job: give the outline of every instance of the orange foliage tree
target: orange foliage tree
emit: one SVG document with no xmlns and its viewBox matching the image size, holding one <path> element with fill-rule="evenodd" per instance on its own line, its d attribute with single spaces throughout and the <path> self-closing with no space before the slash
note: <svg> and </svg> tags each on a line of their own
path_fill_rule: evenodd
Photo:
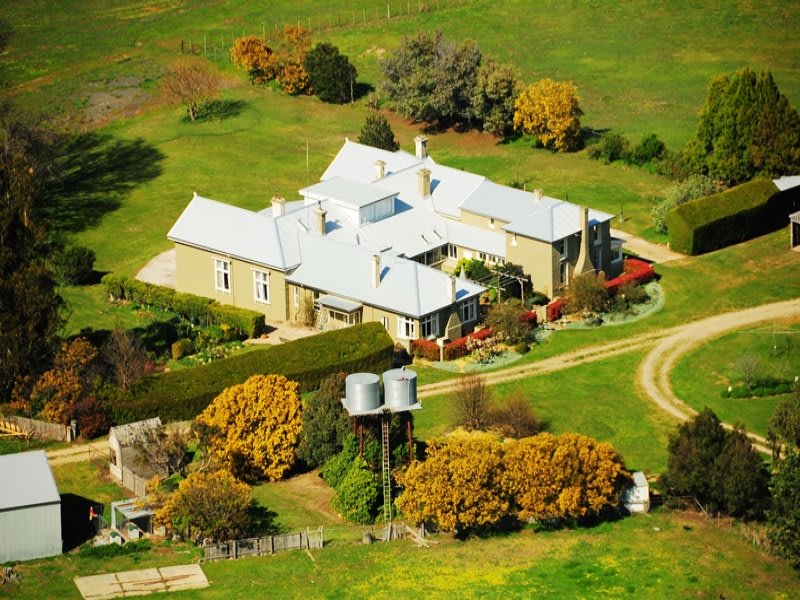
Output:
<svg viewBox="0 0 800 600">
<path fill-rule="evenodd" d="M 495 436 L 482 433 L 463 433 L 432 440 L 427 447 L 427 459 L 423 462 L 415 461 L 396 475 L 397 483 L 405 488 L 395 501 L 399 509 L 408 518 L 415 522 L 433 525 L 441 530 L 462 534 L 470 530 L 495 524 L 509 512 L 509 502 L 502 486 L 503 456 L 501 445 Z"/>
<path fill-rule="evenodd" d="M 294 464 L 302 426 L 301 401 L 298 391 L 298 383 L 287 379 L 282 375 L 253 375 L 245 383 L 227 388 L 197 417 L 195 424 L 202 444 L 207 448 L 209 453 L 227 466 L 238 477 L 248 480 L 263 478 L 274 480 L 280 479 Z"/>
<path fill-rule="evenodd" d="M 31 394 L 31 406 L 36 407 L 42 406 L 42 414 L 46 421 L 61 424 L 68 424 L 72 410 L 88 391 L 90 374 L 90 366 L 98 354 L 97 350 L 86 338 L 77 338 L 70 343 L 64 342 L 55 359 L 53 368 L 43 373 L 34 385 Z"/>
<path fill-rule="evenodd" d="M 270 40 L 273 45 L 274 51 L 275 78 L 283 90 L 289 94 L 312 93 L 309 78 L 304 66 L 306 55 L 311 45 L 311 31 L 301 26 L 285 26 L 283 30 L 277 31 Z"/>
<path fill-rule="evenodd" d="M 577 89 L 572 83 L 555 81 L 548 78 L 530 85 L 519 94 L 515 102 L 514 127 L 534 136 L 546 147 L 561 151 L 568 151 L 577 149 L 580 143 L 580 134 L 581 130 L 580 117 L 583 113 L 579 106 L 579 99 L 577 95 Z"/>
<path fill-rule="evenodd" d="M 273 50 L 265 44 L 264 40 L 257 35 L 236 38 L 234 46 L 230 50 L 231 58 L 234 64 L 247 70 L 251 83 L 264 83 L 275 77 L 275 64 L 273 58 Z"/>
<path fill-rule="evenodd" d="M 519 518 L 523 520 L 548 520 L 575 519 L 598 513 L 604 508 L 617 505 L 620 488 L 628 479 L 621 457 L 610 445 L 579 434 L 566 433 L 558 437 L 545 433 L 508 443 L 505 452 L 504 490 L 517 504 Z"/>
<path fill-rule="evenodd" d="M 180 483 L 178 489 L 167 497 L 158 489 L 159 483 L 158 479 L 148 482 L 148 502 L 155 510 L 154 521 L 157 526 L 163 525 L 169 531 L 174 531 L 197 542 L 204 539 L 222 541 L 240 538 L 245 534 L 250 521 L 248 511 L 251 500 L 251 487 L 237 479 L 224 469 L 211 472 L 194 472 Z"/>
</svg>

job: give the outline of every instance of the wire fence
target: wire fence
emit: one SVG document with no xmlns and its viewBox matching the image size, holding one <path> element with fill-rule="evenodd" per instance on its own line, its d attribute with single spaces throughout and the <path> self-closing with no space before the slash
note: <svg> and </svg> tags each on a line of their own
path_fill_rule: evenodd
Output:
<svg viewBox="0 0 800 600">
<path fill-rule="evenodd" d="M 248 24 L 240 28 L 215 28 L 198 32 L 187 39 L 180 39 L 180 53 L 185 54 L 201 55 L 215 62 L 230 62 L 229 50 L 234 44 L 236 38 L 255 35 L 265 39 L 269 34 L 286 26 L 298 26 L 306 28 L 313 33 L 318 32 L 366 27 L 403 18 L 415 17 L 427 13 L 457 8 L 473 4 L 481 0 L 390 0 L 390 1 L 356 9 L 328 11 L 290 21 L 264 21 Z"/>
</svg>

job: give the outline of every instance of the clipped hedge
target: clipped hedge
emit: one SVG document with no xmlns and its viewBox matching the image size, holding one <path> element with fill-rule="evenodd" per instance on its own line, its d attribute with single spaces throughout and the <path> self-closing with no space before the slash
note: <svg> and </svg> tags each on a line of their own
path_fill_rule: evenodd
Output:
<svg viewBox="0 0 800 600">
<path fill-rule="evenodd" d="M 112 415 L 115 423 L 120 424 L 158 416 L 165 422 L 192 419 L 206 407 L 212 399 L 229 386 L 242 383 L 253 374 L 279 374 L 298 382 L 303 393 L 318 388 L 322 379 L 336 372 L 358 372 L 365 371 L 379 373 L 392 366 L 394 343 L 380 323 L 368 323 L 339 330 L 328 332 L 279 345 L 262 348 L 194 368 L 156 374 L 147 379 L 127 396 L 112 401 Z"/>
<path fill-rule="evenodd" d="M 264 332 L 266 327 L 264 315 L 256 311 L 222 304 L 212 299 L 185 293 L 177 292 L 173 289 L 144 282 L 124 276 L 108 274 L 101 279 L 105 290 L 112 299 L 125 299 L 143 306 L 149 306 L 176 313 L 182 317 L 195 323 L 224 325 L 242 332 L 246 336 L 250 338 L 258 337 Z"/>
<path fill-rule="evenodd" d="M 639 259 L 627 258 L 624 262 L 623 274 L 618 277 L 607 281 L 604 285 L 611 295 L 615 295 L 621 286 L 627 283 L 632 282 L 641 285 L 653 280 L 657 276 L 651 264 Z"/>
<path fill-rule="evenodd" d="M 723 192 L 688 202 L 668 212 L 666 218 L 672 250 L 693 255 L 709 252 L 748 240 L 787 226 L 787 216 L 800 208 L 800 189 L 796 188 L 781 192 L 770 180 L 755 180 Z"/>
<path fill-rule="evenodd" d="M 493 333 L 492 328 L 485 328 L 473 332 L 465 336 L 456 339 L 445 344 L 444 351 L 444 360 L 451 360 L 460 358 L 469 354 L 467 347 L 467 338 L 482 340 L 490 337 Z M 413 356 L 418 357 L 434 362 L 439 361 L 440 357 L 440 349 L 437 343 L 433 340 L 421 338 L 412 341 L 411 346 Z"/>
</svg>

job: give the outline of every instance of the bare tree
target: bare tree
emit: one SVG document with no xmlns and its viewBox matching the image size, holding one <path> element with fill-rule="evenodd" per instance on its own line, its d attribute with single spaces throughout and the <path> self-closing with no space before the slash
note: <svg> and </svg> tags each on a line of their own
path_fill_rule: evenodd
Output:
<svg viewBox="0 0 800 600">
<path fill-rule="evenodd" d="M 518 439 L 534 435 L 540 432 L 542 428 L 542 423 L 535 414 L 528 399 L 521 390 L 517 389 L 510 394 L 504 401 L 490 412 L 491 428 L 504 436 Z"/>
<path fill-rule="evenodd" d="M 751 352 L 745 352 L 737 357 L 735 362 L 737 370 L 740 372 L 748 388 L 752 388 L 754 380 L 760 372 L 761 364 L 759 357 Z"/>
<path fill-rule="evenodd" d="M 148 465 L 157 473 L 165 475 L 175 473 L 185 476 L 188 463 L 187 450 L 190 436 L 187 431 L 177 428 L 167 431 L 162 428 L 152 428 L 143 432 L 138 444 L 141 460 Z"/>
<path fill-rule="evenodd" d="M 112 369 L 115 381 L 120 388 L 127 390 L 143 378 L 146 371 L 147 361 L 147 355 L 138 339 L 125 330 L 116 328 L 103 346 L 103 356 Z"/>
<path fill-rule="evenodd" d="M 485 429 L 489 422 L 491 403 L 491 394 L 483 377 L 474 374 L 460 376 L 457 387 L 452 397 L 459 425 L 464 426 L 468 431 Z"/>
<path fill-rule="evenodd" d="M 190 121 L 195 121 L 198 117 L 200 108 L 211 99 L 217 95 L 220 85 L 219 77 L 204 60 L 196 58 L 182 60 L 174 64 L 172 68 L 163 78 L 162 85 L 165 92 L 170 99 L 186 106 Z"/>
</svg>

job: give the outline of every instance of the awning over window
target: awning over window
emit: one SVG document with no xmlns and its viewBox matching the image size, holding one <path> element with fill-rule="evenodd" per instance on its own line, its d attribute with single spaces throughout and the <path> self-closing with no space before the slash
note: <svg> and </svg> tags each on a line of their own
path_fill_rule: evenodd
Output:
<svg viewBox="0 0 800 600">
<path fill-rule="evenodd" d="M 362 304 L 332 295 L 322 295 L 317 299 L 317 303 L 322 306 L 347 313 L 352 313 L 362 308 Z"/>
</svg>

